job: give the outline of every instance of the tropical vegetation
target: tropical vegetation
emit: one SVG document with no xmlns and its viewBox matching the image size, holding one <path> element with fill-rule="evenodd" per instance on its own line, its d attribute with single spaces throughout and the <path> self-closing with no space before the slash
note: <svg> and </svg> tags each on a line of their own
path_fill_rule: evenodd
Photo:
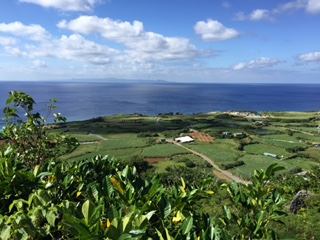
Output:
<svg viewBox="0 0 320 240">
<path fill-rule="evenodd" d="M 46 118 L 34 111 L 34 101 L 31 96 L 17 91 L 10 94 L 4 110 L 6 126 L 2 135 L 5 144 L 1 145 L 0 158 L 0 239 L 141 239 L 277 239 L 282 233 L 285 237 L 288 233 L 280 230 L 296 225 L 295 235 L 300 234 L 298 239 L 310 239 L 320 234 L 311 225 L 317 223 L 315 219 L 308 217 L 309 212 L 319 215 L 320 205 L 319 200 L 310 199 L 301 210 L 301 214 L 294 215 L 289 213 L 287 198 L 301 189 L 308 189 L 316 197 L 319 192 L 317 185 L 320 179 L 320 171 L 318 167 L 308 175 L 309 181 L 304 181 L 294 175 L 276 174 L 284 168 L 275 163 L 262 170 L 255 170 L 248 184 L 233 183 L 222 183 L 210 175 L 202 175 L 195 169 L 185 172 L 187 168 L 171 167 L 170 172 L 182 173 L 171 179 L 160 174 L 148 174 L 148 167 L 139 156 L 134 156 L 134 161 L 130 162 L 108 156 L 98 156 L 70 161 L 63 158 L 67 153 L 72 153 L 79 144 L 77 140 L 64 132 L 50 131 L 67 120 L 59 114 L 54 114 L 55 124 L 48 124 Z M 48 106 L 48 116 L 56 110 L 56 98 Z M 198 177 L 189 182 L 193 175 Z M 177 151 L 173 147 L 170 151 Z M 162 151 L 160 148 L 153 151 Z M 138 141 L 144 146 L 144 142 Z"/>
</svg>

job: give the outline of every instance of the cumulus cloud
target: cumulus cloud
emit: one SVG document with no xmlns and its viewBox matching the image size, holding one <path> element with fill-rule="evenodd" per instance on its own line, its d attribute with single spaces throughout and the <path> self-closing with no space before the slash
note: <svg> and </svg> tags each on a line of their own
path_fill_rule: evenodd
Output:
<svg viewBox="0 0 320 240">
<path fill-rule="evenodd" d="M 95 4 L 100 3 L 100 0 L 19 0 L 19 2 L 30 3 L 34 4 L 39 5 L 46 8 L 53 8 L 58 9 L 64 11 L 84 11 L 84 12 L 88 11 L 92 11 Z"/>
<path fill-rule="evenodd" d="M 126 53 L 133 57 L 135 57 L 137 61 L 156 60 L 172 60 L 196 57 L 199 53 L 199 52 L 194 45 L 190 44 L 189 40 L 184 38 L 166 37 L 160 34 L 145 31 L 144 27 L 142 22 L 136 21 L 132 23 L 128 22 L 117 21 L 107 18 L 100 18 L 96 16 L 81 16 L 78 18 L 68 22 L 64 20 L 57 24 L 58 27 L 64 29 L 68 29 L 74 32 L 88 35 L 91 34 L 100 34 L 104 39 L 123 44 L 127 47 Z"/>
<path fill-rule="evenodd" d="M 225 27 L 224 25 L 219 22 L 215 20 L 208 19 L 207 22 L 201 21 L 197 22 L 195 26 L 194 27 L 195 33 L 201 35 L 201 38 L 205 41 L 211 42 L 216 41 L 221 41 L 238 37 L 241 34 L 234 29 Z"/>
<path fill-rule="evenodd" d="M 260 21 L 264 20 L 269 21 L 274 21 L 274 19 L 271 15 L 271 13 L 269 10 L 263 9 L 255 9 L 257 10 L 253 10 L 249 15 L 245 15 L 243 12 L 239 12 L 236 14 L 234 19 L 238 21 L 243 21 L 247 20 L 254 21 Z"/>
<path fill-rule="evenodd" d="M 265 68 L 274 66 L 280 62 L 276 59 L 273 59 L 261 57 L 259 58 L 246 63 L 240 63 L 234 66 L 233 69 L 235 70 L 239 70 L 247 68 L 251 69 L 254 68 Z"/>
<path fill-rule="evenodd" d="M 30 58 L 31 56 L 28 52 L 20 50 L 18 47 L 6 46 L 4 47 L 5 51 L 11 55 L 18 57 L 26 58 Z"/>
<path fill-rule="evenodd" d="M 13 22 L 8 24 L 4 23 L 0 23 L 0 32 L 1 32 L 17 36 L 27 37 L 28 39 L 36 41 L 42 41 L 48 38 L 50 35 L 44 28 L 37 24 L 25 25 L 20 22 Z"/>
<path fill-rule="evenodd" d="M 320 62 L 320 52 L 310 52 L 312 53 L 302 54 L 299 56 L 299 60 L 303 62 Z"/>
<path fill-rule="evenodd" d="M 119 42 L 124 42 L 130 38 L 142 36 L 144 32 L 144 28 L 142 23 L 138 21 L 134 21 L 132 25 L 130 22 L 115 21 L 108 18 L 100 18 L 96 16 L 80 16 L 79 18 L 72 20 L 69 22 L 63 20 L 56 25 L 60 28 L 65 28 L 78 33 L 87 34 L 99 33 L 105 38 L 109 40 L 113 40 Z"/>
<path fill-rule="evenodd" d="M 40 60 L 34 60 L 32 63 L 34 68 L 46 68 L 47 66 L 45 62 Z"/>
<path fill-rule="evenodd" d="M 88 40 L 77 34 L 73 34 L 69 36 L 64 35 L 58 39 L 51 39 L 51 41 L 43 42 L 37 45 L 11 46 L 5 46 L 5 51 L 10 54 L 14 56 L 33 59 L 38 58 L 57 58 L 69 61 L 83 62 L 90 63 L 96 65 L 103 65 L 111 63 L 111 59 L 120 54 L 120 51 L 107 47 Z"/>
<path fill-rule="evenodd" d="M 1 37 L 0 35 L 0 45 L 5 46 L 13 46 L 17 44 L 17 40 L 13 38 L 9 37 Z"/>
<path fill-rule="evenodd" d="M 52 44 L 46 52 L 45 47 L 40 50 L 43 51 L 49 56 L 53 57 L 57 57 L 66 60 L 73 61 L 88 62 L 92 64 L 101 65 L 107 64 L 111 62 L 111 57 L 119 53 L 118 51 L 98 44 L 94 42 L 87 40 L 78 34 L 74 34 L 68 37 L 63 35 L 60 39 L 52 40 Z"/>
<path fill-rule="evenodd" d="M 306 7 L 306 11 L 310 13 L 315 14 L 320 13 L 320 1 L 318 0 L 309 0 Z"/>
</svg>

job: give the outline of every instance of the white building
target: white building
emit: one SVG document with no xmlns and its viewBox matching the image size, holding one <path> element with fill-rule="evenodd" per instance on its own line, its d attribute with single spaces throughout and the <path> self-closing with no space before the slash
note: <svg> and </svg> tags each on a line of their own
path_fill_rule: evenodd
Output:
<svg viewBox="0 0 320 240">
<path fill-rule="evenodd" d="M 176 143 L 177 142 L 184 143 L 192 142 L 195 140 L 189 136 L 182 136 L 184 137 L 175 138 Z"/>
</svg>

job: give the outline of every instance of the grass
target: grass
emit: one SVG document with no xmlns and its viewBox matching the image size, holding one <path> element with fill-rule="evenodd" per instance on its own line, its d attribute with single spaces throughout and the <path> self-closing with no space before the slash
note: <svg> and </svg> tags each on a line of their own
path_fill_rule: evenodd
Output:
<svg viewBox="0 0 320 240">
<path fill-rule="evenodd" d="M 175 166 L 179 165 L 181 166 L 185 166 L 185 164 L 183 163 L 178 163 L 174 161 L 170 160 L 165 160 L 167 161 L 163 161 L 158 163 L 156 163 L 152 165 L 156 168 L 156 172 L 158 173 L 162 173 L 166 172 L 166 168 L 170 166 Z"/>
<path fill-rule="evenodd" d="M 267 169 L 271 164 L 276 163 L 280 165 L 281 166 L 283 166 L 288 170 L 295 168 L 295 165 L 290 163 L 291 162 L 283 161 L 270 157 L 258 155 L 246 155 L 241 158 L 238 160 L 242 160 L 245 164 L 245 165 L 232 169 L 230 169 L 231 172 L 236 174 L 240 176 L 245 179 L 250 179 L 252 175 L 256 169 L 260 170 L 261 169 Z"/>
<path fill-rule="evenodd" d="M 97 150 L 98 146 L 98 144 L 81 144 L 79 147 L 72 152 L 61 157 L 62 160 L 67 160 L 72 159 L 72 160 L 78 157 L 84 156 L 88 154 L 92 154 L 96 155 L 98 154 Z"/>
<path fill-rule="evenodd" d="M 295 166 L 300 167 L 305 170 L 310 170 L 315 166 L 319 166 L 320 164 L 316 162 L 312 161 L 308 160 L 310 159 L 305 158 L 301 158 L 297 157 L 298 158 L 288 159 L 290 160 L 285 160 L 286 163 L 289 163 Z"/>
<path fill-rule="evenodd" d="M 236 160 L 240 157 L 242 153 L 236 150 L 236 145 L 235 141 L 231 139 L 227 139 L 223 140 L 220 139 L 215 141 L 215 143 L 211 144 L 202 143 L 197 141 L 193 143 L 188 145 L 189 148 L 204 154 L 205 155 L 210 158 L 215 162 L 219 164 L 223 163 L 227 161 L 232 161 Z"/>
<path fill-rule="evenodd" d="M 320 142 L 320 136 L 312 136 L 312 135 L 299 132 L 295 132 L 297 133 L 293 133 L 293 136 L 297 138 L 300 138 L 304 140 L 308 140 L 316 142 Z"/>
<path fill-rule="evenodd" d="M 263 137 L 262 138 L 255 140 L 259 143 L 265 144 L 269 144 L 275 146 L 285 148 L 303 147 L 307 147 L 307 144 L 300 142 L 297 140 L 293 141 L 289 140 L 284 140 L 275 138 Z"/>
<path fill-rule="evenodd" d="M 101 142 L 99 146 L 98 151 L 114 150 L 119 149 L 136 148 L 147 147 L 148 143 L 144 140 L 146 139 L 131 137 L 129 138 L 122 138 L 114 139 Z"/>
<path fill-rule="evenodd" d="M 283 156 L 285 157 L 289 155 L 289 153 L 284 149 L 280 147 L 263 144 L 257 143 L 259 144 L 251 144 L 244 147 L 244 151 L 251 154 L 263 155 L 265 152 L 275 154 L 279 156 Z"/>
<path fill-rule="evenodd" d="M 83 142 L 94 142 L 102 140 L 98 137 L 94 135 L 89 135 L 85 134 L 87 135 L 81 134 L 70 134 L 71 138 L 72 137 L 78 138 L 77 139 L 80 143 Z"/>
<path fill-rule="evenodd" d="M 148 147 L 142 149 L 141 155 L 144 157 L 155 157 L 153 158 L 160 157 L 169 157 L 177 155 L 186 154 L 190 153 L 189 152 L 189 151 L 173 144 L 158 144 Z"/>
</svg>

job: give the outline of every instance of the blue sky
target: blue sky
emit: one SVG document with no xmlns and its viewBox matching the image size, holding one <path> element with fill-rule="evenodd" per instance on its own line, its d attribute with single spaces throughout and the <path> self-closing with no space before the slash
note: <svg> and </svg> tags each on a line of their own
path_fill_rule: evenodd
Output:
<svg viewBox="0 0 320 240">
<path fill-rule="evenodd" d="M 113 78 L 126 79 L 157 79 L 180 82 L 257 83 L 320 83 L 320 0 L 151 0 L 1 0 L 0 7 L 0 80 L 32 80 L 97 79 Z"/>
</svg>

